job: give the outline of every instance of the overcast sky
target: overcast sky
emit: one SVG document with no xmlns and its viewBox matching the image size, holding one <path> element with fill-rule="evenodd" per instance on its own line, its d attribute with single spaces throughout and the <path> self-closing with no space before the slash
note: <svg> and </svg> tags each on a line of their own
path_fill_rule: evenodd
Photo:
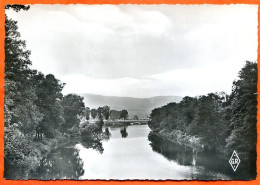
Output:
<svg viewBox="0 0 260 185">
<path fill-rule="evenodd" d="M 45 74 L 52 73 L 65 84 L 64 93 L 88 93 L 113 96 L 146 97 L 166 95 L 195 96 L 218 91 L 230 92 L 233 81 L 247 60 L 257 61 L 257 5 L 32 5 L 28 11 L 22 11 L 18 13 L 8 10 L 7 15 L 18 21 L 19 30 L 22 38 L 27 41 L 27 49 L 32 50 L 31 59 L 34 67 Z"/>
</svg>

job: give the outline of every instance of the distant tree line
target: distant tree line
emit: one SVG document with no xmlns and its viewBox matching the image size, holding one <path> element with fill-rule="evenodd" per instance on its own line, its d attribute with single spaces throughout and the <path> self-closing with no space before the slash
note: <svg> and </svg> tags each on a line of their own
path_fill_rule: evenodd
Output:
<svg viewBox="0 0 260 185">
<path fill-rule="evenodd" d="M 109 119 L 113 120 L 124 119 L 124 120 L 128 118 L 128 111 L 126 110 L 120 110 L 122 111 L 114 110 L 110 110 L 110 107 L 108 106 L 102 106 L 104 107 L 99 107 L 96 109 L 91 109 L 88 116 L 89 116 L 93 119 L 96 120 L 94 119 L 98 118 L 98 120 L 109 120 Z"/>
<path fill-rule="evenodd" d="M 174 130 L 178 130 L 186 135 L 197 136 L 201 139 L 201 143 L 216 153 L 223 154 L 230 157 L 234 149 L 243 160 L 244 168 L 251 170 L 252 174 L 255 174 L 256 170 L 256 148 L 257 98 L 257 63 L 247 61 L 245 65 L 239 73 L 238 80 L 234 81 L 231 94 L 229 95 L 222 93 L 210 93 L 210 94 L 197 97 L 184 97 L 180 103 L 171 103 L 165 106 L 153 110 L 150 116 L 151 120 L 149 123 L 151 129 L 158 132 L 162 130 L 170 133 Z"/>
</svg>

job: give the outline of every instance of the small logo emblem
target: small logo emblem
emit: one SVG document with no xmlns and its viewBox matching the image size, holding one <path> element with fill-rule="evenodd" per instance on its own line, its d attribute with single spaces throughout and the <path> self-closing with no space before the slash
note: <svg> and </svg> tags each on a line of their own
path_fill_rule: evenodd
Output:
<svg viewBox="0 0 260 185">
<path fill-rule="evenodd" d="M 240 163 L 240 160 L 235 150 L 234 150 L 232 155 L 229 161 L 230 164 L 233 170 L 236 171 L 236 170 Z"/>
</svg>

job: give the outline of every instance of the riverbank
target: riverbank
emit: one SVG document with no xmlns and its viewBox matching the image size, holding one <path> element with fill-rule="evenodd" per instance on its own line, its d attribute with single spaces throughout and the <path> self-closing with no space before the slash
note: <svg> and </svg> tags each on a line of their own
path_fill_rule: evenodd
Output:
<svg viewBox="0 0 260 185">
<path fill-rule="evenodd" d="M 69 137 L 64 135 L 58 134 L 57 134 L 55 138 L 47 138 L 45 137 L 40 140 L 36 140 L 32 135 L 31 137 L 25 136 L 16 130 L 14 129 L 12 134 L 16 137 L 15 138 L 11 143 L 14 147 L 15 145 L 16 152 L 14 153 L 10 153 L 9 150 L 9 146 L 7 145 L 5 146 L 6 152 L 6 156 L 7 154 L 9 158 L 15 158 L 13 159 L 11 164 L 9 160 L 5 160 L 5 178 L 8 179 L 13 179 L 18 177 L 19 175 L 19 179 L 26 179 L 28 178 L 28 174 L 32 171 L 40 164 L 41 160 L 45 157 L 55 148 L 68 140 Z"/>
<path fill-rule="evenodd" d="M 187 135 L 184 133 L 178 130 L 174 130 L 171 132 L 167 131 L 163 129 L 159 131 L 151 131 L 150 134 L 156 135 L 168 140 L 177 144 L 187 146 L 185 147 L 189 147 L 193 150 L 198 151 L 203 151 L 204 147 L 204 146 L 201 141 L 201 138 L 194 136 Z"/>
<path fill-rule="evenodd" d="M 94 140 L 96 142 L 102 139 L 107 139 L 107 135 L 100 130 L 98 126 L 94 124 L 88 124 L 83 127 L 73 127 L 69 129 L 67 133 L 63 133 L 56 131 L 53 138 L 44 137 L 40 139 L 36 139 L 34 135 L 25 135 L 17 128 L 20 126 L 15 124 L 8 128 L 5 128 L 5 132 L 9 134 L 10 137 L 5 137 L 5 175 L 5 179 L 28 179 L 29 173 L 34 173 L 37 168 L 41 163 L 42 160 L 54 150 L 59 147 L 67 145 L 72 145 L 83 140 L 84 144 L 92 145 Z M 7 159 L 13 159 L 11 160 L 6 160 Z"/>
<path fill-rule="evenodd" d="M 245 179 L 252 180 L 251 174 L 247 172 L 245 164 L 240 164 L 239 168 L 234 172 L 229 163 L 229 156 L 221 155 L 213 150 L 209 150 L 208 148 L 203 145 L 199 138 L 186 135 L 179 131 L 168 132 L 164 130 L 159 131 L 150 131 L 148 138 L 152 142 L 151 146 L 152 146 L 154 150 L 168 158 L 178 162 L 178 163 L 186 165 L 193 165 L 200 166 L 204 167 L 206 171 L 209 170 L 218 174 L 222 174 L 221 178 L 222 177 L 227 176 L 230 178 L 223 178 L 226 179 L 234 179 L 238 180 Z M 198 138 L 195 140 L 190 138 Z"/>
<path fill-rule="evenodd" d="M 192 174 L 192 179 L 215 180 L 223 179 L 227 180 L 231 178 L 228 174 L 228 171 L 232 170 L 227 162 L 225 163 L 226 160 L 220 157 L 215 155 L 215 153 L 203 151 L 199 151 L 195 150 L 189 146 L 175 142 L 171 139 L 164 137 L 157 133 L 150 132 L 148 137 L 151 146 L 153 150 L 157 152 L 167 158 L 168 160 L 176 162 L 180 165 L 184 166 L 188 166 L 193 169 Z"/>
<path fill-rule="evenodd" d="M 58 134 L 55 138 L 44 138 L 41 140 L 36 140 L 32 141 L 32 147 L 36 150 L 38 154 L 35 159 L 33 164 L 32 164 L 31 168 L 28 169 L 26 174 L 25 177 L 29 175 L 27 174 L 30 173 L 36 169 L 40 164 L 42 159 L 46 157 L 52 151 L 56 148 L 60 146 L 65 145 L 70 137 L 67 135 Z"/>
</svg>

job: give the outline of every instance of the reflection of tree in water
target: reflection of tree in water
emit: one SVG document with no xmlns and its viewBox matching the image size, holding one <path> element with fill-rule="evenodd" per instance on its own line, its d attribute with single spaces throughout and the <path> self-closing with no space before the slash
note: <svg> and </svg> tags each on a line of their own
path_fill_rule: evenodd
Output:
<svg viewBox="0 0 260 185">
<path fill-rule="evenodd" d="M 103 139 L 104 137 L 104 140 L 109 140 L 111 136 L 111 134 L 108 127 L 107 128 L 106 126 L 105 131 L 103 135 L 104 135 Z"/>
<path fill-rule="evenodd" d="M 217 155 L 213 153 L 207 152 L 195 152 L 189 147 L 184 146 L 170 141 L 159 136 L 151 132 L 149 133 L 148 138 L 151 143 L 150 144 L 153 150 L 158 153 L 161 154 L 169 160 L 172 160 L 176 162 L 181 165 L 190 166 L 194 166 L 191 168 L 192 172 L 192 179 L 201 179 L 205 180 L 216 179 L 225 179 L 228 177 L 220 176 L 224 174 L 230 176 L 236 180 L 237 176 L 233 171 L 226 160 Z"/>
<path fill-rule="evenodd" d="M 122 138 L 126 138 L 128 135 L 126 128 L 126 127 L 123 128 L 122 129 L 121 127 L 120 132 L 122 136 Z"/>
<path fill-rule="evenodd" d="M 86 137 L 87 136 L 81 138 L 81 143 L 84 147 L 88 149 L 91 148 L 96 150 L 102 154 L 104 150 L 103 145 L 102 147 L 101 139 L 98 138 Z"/>
<path fill-rule="evenodd" d="M 29 176 L 30 179 L 40 179 L 44 180 L 55 179 L 77 179 L 84 174 L 83 165 L 83 163 L 79 156 L 79 151 L 75 148 L 58 148 L 51 153 L 46 157 L 42 159 L 40 164 Z"/>
<path fill-rule="evenodd" d="M 88 148 L 94 149 L 101 153 L 103 153 L 104 149 L 102 145 L 102 140 L 109 140 L 111 136 L 111 134 L 109 130 L 109 128 L 105 128 L 105 131 L 102 131 L 102 125 L 98 126 L 94 124 L 86 124 L 88 125 L 83 125 L 81 128 L 81 135 L 80 142 L 85 148 L 90 149 Z"/>
<path fill-rule="evenodd" d="M 175 161 L 181 165 L 192 165 L 196 163 L 192 149 L 177 144 L 157 136 L 157 135 L 150 133 L 148 137 L 149 141 L 151 141 L 151 143 L 150 144 L 153 150 L 154 151 L 161 154 L 167 158 L 168 160 L 172 160 Z"/>
<path fill-rule="evenodd" d="M 79 152 L 77 148 L 67 146 L 73 146 L 80 142 L 85 148 L 89 149 L 93 149 L 97 151 L 102 154 L 104 150 L 101 140 L 110 140 L 111 134 L 107 127 L 103 133 L 102 130 L 98 129 L 94 126 L 89 126 L 83 130 L 80 138 L 76 138 L 72 140 L 65 145 L 53 150 L 52 152 L 42 159 L 39 166 L 35 169 L 31 171 L 28 178 L 31 179 L 39 179 L 43 180 L 56 179 L 77 179 L 84 174 L 83 166 L 83 162 L 79 156 Z"/>
<path fill-rule="evenodd" d="M 102 140 L 106 140 L 106 141 L 110 139 L 111 135 L 109 128 L 105 128 L 105 131 L 103 132 L 98 133 L 96 132 L 92 132 L 92 133 L 85 136 L 81 136 L 81 144 L 86 148 L 91 148 L 96 150 L 102 154 L 104 150 L 103 146 L 102 145 Z"/>
</svg>

